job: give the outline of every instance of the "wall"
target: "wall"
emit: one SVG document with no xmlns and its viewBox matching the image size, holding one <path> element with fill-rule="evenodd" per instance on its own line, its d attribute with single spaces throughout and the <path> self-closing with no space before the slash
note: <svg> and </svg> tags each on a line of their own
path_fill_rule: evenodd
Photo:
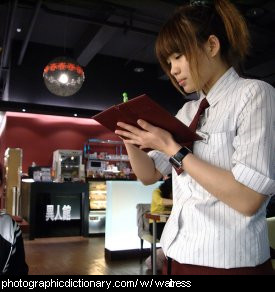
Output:
<svg viewBox="0 0 275 292">
<path fill-rule="evenodd" d="M 0 209 L 3 204 L 2 200 L 3 188 L 3 183 L 2 185 L 4 172 L 3 166 L 4 164 L 4 154 L 6 147 L 6 114 L 2 112 L 0 112 Z"/>
<path fill-rule="evenodd" d="M 6 126 L 6 114 L 4 112 L 0 112 L 0 164 L 3 163 L 3 160 L 5 148 L 5 142 Z"/>
<path fill-rule="evenodd" d="M 23 172 L 27 172 L 28 168 L 34 160 L 37 165 L 46 166 L 51 166 L 52 162 L 53 150 L 62 149 L 83 150 L 84 143 L 90 138 L 111 139 L 118 140 L 116 135 L 109 131 L 92 119 L 87 119 L 66 117 L 45 115 L 21 113 L 16 113 L 8 112 L 5 135 L 3 142 L 6 148 L 23 148 Z M 1 153 L 1 160 L 3 155 L 2 153 Z"/>
</svg>

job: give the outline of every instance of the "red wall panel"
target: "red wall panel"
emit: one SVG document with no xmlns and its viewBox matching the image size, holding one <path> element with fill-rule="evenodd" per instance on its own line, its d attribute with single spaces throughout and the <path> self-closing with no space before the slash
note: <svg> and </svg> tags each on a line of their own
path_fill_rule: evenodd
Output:
<svg viewBox="0 0 275 292">
<path fill-rule="evenodd" d="M 4 174 L 4 166 L 3 168 L 4 162 L 4 154 L 6 147 L 6 116 L 4 115 L 3 114 L 0 118 L 0 210 L 3 206 L 3 190 L 4 184 L 3 186 Z"/>
<path fill-rule="evenodd" d="M 23 172 L 27 172 L 28 168 L 34 160 L 37 165 L 46 166 L 51 166 L 52 162 L 53 150 L 62 149 L 83 150 L 84 143 L 90 138 L 108 139 L 119 140 L 116 135 L 109 131 L 92 119 L 88 119 L 65 117 L 45 115 L 18 113 L 7 113 L 7 121 L 4 142 L 5 147 L 16 148 L 23 148 Z"/>
</svg>

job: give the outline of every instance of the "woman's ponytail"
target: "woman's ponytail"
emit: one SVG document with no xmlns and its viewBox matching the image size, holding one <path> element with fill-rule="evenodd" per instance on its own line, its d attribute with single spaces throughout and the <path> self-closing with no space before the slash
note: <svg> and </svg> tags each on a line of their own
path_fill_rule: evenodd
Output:
<svg viewBox="0 0 275 292">
<path fill-rule="evenodd" d="M 227 0 L 214 0 L 215 9 L 221 18 L 224 24 L 229 44 L 230 44 L 231 48 L 228 53 L 229 53 L 229 59 L 235 58 L 235 60 L 229 60 L 235 62 L 242 61 L 248 53 L 250 45 L 250 41 L 248 29 L 245 20 L 236 7 Z"/>
</svg>

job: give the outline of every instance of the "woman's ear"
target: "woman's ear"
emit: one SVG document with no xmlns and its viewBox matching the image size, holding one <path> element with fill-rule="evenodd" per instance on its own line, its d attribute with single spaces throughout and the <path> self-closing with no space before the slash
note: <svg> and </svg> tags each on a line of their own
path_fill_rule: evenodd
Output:
<svg viewBox="0 0 275 292">
<path fill-rule="evenodd" d="M 218 38 L 214 35 L 210 35 L 206 44 L 206 46 L 207 52 L 210 57 L 215 57 L 220 51 L 220 42 Z"/>
</svg>

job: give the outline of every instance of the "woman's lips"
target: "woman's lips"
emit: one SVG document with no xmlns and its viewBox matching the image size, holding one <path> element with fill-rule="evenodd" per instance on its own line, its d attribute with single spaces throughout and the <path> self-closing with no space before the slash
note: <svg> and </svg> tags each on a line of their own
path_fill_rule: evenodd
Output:
<svg viewBox="0 0 275 292">
<path fill-rule="evenodd" d="M 186 83 L 186 79 L 182 79 L 184 80 L 180 80 L 178 83 L 180 87 L 181 86 L 184 87 Z"/>
</svg>

